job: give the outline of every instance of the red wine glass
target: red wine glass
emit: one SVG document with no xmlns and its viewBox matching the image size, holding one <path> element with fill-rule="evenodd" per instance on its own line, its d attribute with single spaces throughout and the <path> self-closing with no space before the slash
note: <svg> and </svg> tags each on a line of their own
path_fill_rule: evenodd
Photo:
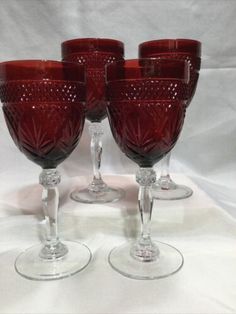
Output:
<svg viewBox="0 0 236 314">
<path fill-rule="evenodd" d="M 0 98 L 2 103 L 5 120 L 11 136 L 19 150 L 30 160 L 43 168 L 38 180 L 43 188 L 42 200 L 45 219 L 45 235 L 44 244 L 35 245 L 19 255 L 15 262 L 15 268 L 18 273 L 27 278 L 37 280 L 49 280 L 58 279 L 69 276 L 85 268 L 91 259 L 91 252 L 86 246 L 77 242 L 67 241 L 60 242 L 57 223 L 59 195 L 57 186 L 62 178 L 56 167 L 68 157 L 77 145 L 82 133 L 85 117 L 85 111 L 84 107 L 85 93 L 84 66 L 66 62 L 39 60 L 18 60 L 0 63 Z"/>
<path fill-rule="evenodd" d="M 139 165 L 136 175 L 136 180 L 139 185 L 138 205 L 141 216 L 141 233 L 135 243 L 127 243 L 113 249 L 109 255 L 109 262 L 112 268 L 125 276 L 136 279 L 156 279 L 165 277 L 175 273 L 183 266 L 183 256 L 179 251 L 170 245 L 152 240 L 150 227 L 153 203 L 151 189 L 156 180 L 156 174 L 152 167 L 168 153 L 174 146 L 181 131 L 184 120 L 188 89 L 187 84 L 189 77 L 189 66 L 187 62 L 179 60 L 138 59 L 117 62 L 107 66 L 107 96 L 109 101 L 107 106 L 109 122 L 113 136 L 117 144 L 125 155 Z"/>
<path fill-rule="evenodd" d="M 71 196 L 73 200 L 85 203 L 104 203 L 116 201 L 122 197 L 124 193 L 121 189 L 110 187 L 104 182 L 101 176 L 100 170 L 102 151 L 102 143 L 101 139 L 103 134 L 101 123 L 103 119 L 107 116 L 106 110 L 105 79 L 105 65 L 115 61 L 123 59 L 124 51 L 124 46 L 122 42 L 110 39 L 88 38 L 69 40 L 62 43 L 62 56 L 63 60 L 76 62 L 85 65 L 86 69 L 86 90 L 87 94 L 86 101 L 86 117 L 91 123 L 89 129 L 91 137 L 91 146 L 90 144 L 93 169 L 93 179 L 87 188 L 72 192 Z"/>
<path fill-rule="evenodd" d="M 139 46 L 139 58 L 163 58 L 185 60 L 189 63 L 190 67 L 190 80 L 188 86 L 188 100 L 186 105 L 189 105 L 194 95 L 196 90 L 201 62 L 201 44 L 199 41 L 188 39 L 164 39 L 160 40 L 155 40 L 142 43 Z M 183 199 L 191 196 L 193 192 L 192 189 L 184 185 L 180 185 L 175 183 L 171 178 L 169 172 L 169 166 L 171 153 L 168 153 L 162 162 L 162 169 L 160 178 L 157 181 L 153 188 L 153 194 L 154 198 L 166 200 L 170 200 Z"/>
</svg>

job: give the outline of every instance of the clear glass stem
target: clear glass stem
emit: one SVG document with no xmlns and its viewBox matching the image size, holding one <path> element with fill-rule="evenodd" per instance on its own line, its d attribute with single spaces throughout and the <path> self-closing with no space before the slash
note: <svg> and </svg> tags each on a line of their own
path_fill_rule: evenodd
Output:
<svg viewBox="0 0 236 314">
<path fill-rule="evenodd" d="M 105 183 L 102 179 L 100 172 L 101 163 L 102 149 L 102 141 L 101 139 L 103 134 L 103 130 L 100 122 L 94 122 L 90 124 L 89 130 L 91 137 L 91 146 L 90 144 L 91 151 L 91 155 L 93 167 L 93 179 L 91 183 L 89 185 L 89 191 L 92 192 L 99 192 L 105 189 L 106 188 L 106 184 Z"/>
<path fill-rule="evenodd" d="M 152 185 L 156 182 L 156 176 L 155 171 L 151 168 L 139 168 L 136 174 L 136 180 L 139 184 L 139 192 L 138 201 L 139 209 L 141 217 L 141 232 L 139 238 L 135 244 L 131 247 L 131 253 L 132 257 L 141 261 L 148 262 L 153 261 L 157 259 L 159 255 L 159 250 L 157 246 L 152 242 L 151 237 L 151 221 L 153 204 L 153 200 L 151 192 Z"/>
<path fill-rule="evenodd" d="M 59 173 L 56 169 L 43 169 L 39 177 L 39 181 L 43 188 L 42 196 L 43 210 L 45 218 L 45 242 L 43 247 L 40 253 L 40 257 L 47 260 L 51 260 L 60 258 L 66 255 L 68 251 L 65 245 L 60 242 L 58 235 L 58 226 L 57 222 L 58 218 L 58 214 L 59 194 L 57 186 L 60 183 L 61 177 Z"/>
<path fill-rule="evenodd" d="M 170 152 L 163 158 L 162 162 L 162 166 L 161 175 L 157 182 L 160 187 L 165 190 L 174 189 L 176 185 L 175 184 L 172 180 L 169 173 L 169 166 L 170 162 L 171 152 Z"/>
</svg>

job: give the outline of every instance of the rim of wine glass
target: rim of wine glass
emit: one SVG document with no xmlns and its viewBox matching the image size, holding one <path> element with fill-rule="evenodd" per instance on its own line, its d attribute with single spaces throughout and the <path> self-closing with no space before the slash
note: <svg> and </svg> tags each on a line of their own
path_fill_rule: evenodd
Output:
<svg viewBox="0 0 236 314">
<path fill-rule="evenodd" d="M 160 54 L 160 56 L 169 55 L 177 55 L 184 56 L 186 55 L 192 58 L 192 59 L 199 60 L 200 62 L 201 58 L 191 53 L 182 51 L 166 51 L 158 52 L 154 51 L 156 52 L 152 52 L 147 55 L 149 56 L 143 57 L 139 57 L 142 58 L 155 58 L 155 55 L 159 56 Z"/>
<path fill-rule="evenodd" d="M 173 55 L 173 60 L 176 57 L 176 61 L 178 59 L 177 57 L 180 56 L 185 56 L 187 55 L 190 59 L 191 57 L 191 63 L 193 62 L 198 66 L 193 69 L 199 71 L 200 71 L 201 63 L 201 58 L 196 56 L 197 55 L 192 54 L 188 52 L 171 51 L 167 52 L 169 51 L 165 52 L 155 52 L 149 53 L 147 57 L 143 57 L 146 58 L 159 58 L 168 59 L 170 55 Z"/>
<path fill-rule="evenodd" d="M 190 67 L 188 62 L 184 60 L 172 59 L 142 58 L 137 59 L 119 60 L 105 66 L 106 79 L 106 83 L 114 81 L 140 79 L 151 77 L 149 78 L 157 78 L 163 80 L 179 80 L 188 83 L 190 78 Z M 163 70 L 157 66 L 162 64 L 172 64 L 179 65 L 171 70 L 171 77 L 167 69 Z M 152 72 L 146 72 L 146 76 L 142 76 L 143 71 L 142 73 L 141 69 L 146 69 L 147 69 L 160 71 L 155 75 L 151 75 Z M 147 61 L 148 62 L 155 61 L 155 63 L 150 65 L 143 65 L 139 63 L 143 61 Z M 153 69 L 153 65 L 157 67 Z"/>
<path fill-rule="evenodd" d="M 40 59 L 24 59 L 20 60 L 15 60 L 5 61 L 0 63 L 0 82 L 12 81 L 35 80 L 33 81 L 43 80 L 66 81 L 74 81 L 78 82 L 85 83 L 85 66 L 81 64 L 75 62 Z"/>
<path fill-rule="evenodd" d="M 93 52 L 97 51 L 104 52 L 110 52 L 122 55 L 123 57 L 124 53 L 124 43 L 120 41 L 115 39 L 105 38 L 77 38 L 73 39 L 67 40 L 61 43 L 61 49 L 63 58 L 64 58 L 68 55 L 78 52 Z"/>
<path fill-rule="evenodd" d="M 162 39 L 146 41 L 139 44 L 139 56 L 146 57 L 148 57 L 144 54 L 149 54 L 152 49 L 155 49 L 155 53 L 157 48 L 158 48 L 160 52 L 187 52 L 195 56 L 200 58 L 201 56 L 201 48 L 202 44 L 200 41 L 193 39 L 188 39 L 179 38 L 175 39 Z"/>
</svg>

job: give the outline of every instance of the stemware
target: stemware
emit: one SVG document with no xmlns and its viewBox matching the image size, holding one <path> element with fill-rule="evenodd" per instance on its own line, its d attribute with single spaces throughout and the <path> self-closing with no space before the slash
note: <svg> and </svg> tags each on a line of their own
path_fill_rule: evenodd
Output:
<svg viewBox="0 0 236 314">
<path fill-rule="evenodd" d="M 122 42 L 111 39 L 87 38 L 79 39 L 69 40 L 62 43 L 62 56 L 63 60 L 76 62 L 85 65 L 86 69 L 86 90 L 87 94 L 86 101 L 86 117 L 91 123 L 89 129 L 91 137 L 91 142 L 90 146 L 93 168 L 93 179 L 87 188 L 72 192 L 71 197 L 75 201 L 87 203 L 104 203 L 116 201 L 122 197 L 124 193 L 121 189 L 110 187 L 103 181 L 100 171 L 102 151 L 102 140 L 103 130 L 100 122 L 107 116 L 106 110 L 105 79 L 105 65 L 114 62 L 114 61 L 123 59 L 124 51 L 124 46 Z"/>
<path fill-rule="evenodd" d="M 58 236 L 58 230 L 57 221 L 59 197 L 57 186 L 62 178 L 56 167 L 68 157 L 77 145 L 82 133 L 85 117 L 84 103 L 85 95 L 84 66 L 71 63 L 45 60 L 17 60 L 0 63 L 0 98 L 2 103 L 5 120 L 11 136 L 19 150 L 30 160 L 43 168 L 38 180 L 43 187 L 42 198 L 45 228 L 45 238 L 44 245 L 40 244 L 33 246 L 19 255 L 15 262 L 15 268 L 18 273 L 27 278 L 37 280 L 48 280 L 57 279 L 69 276 L 85 268 L 91 259 L 91 252 L 86 246 L 77 242 L 69 241 L 61 242 Z"/>
<path fill-rule="evenodd" d="M 195 93 L 197 85 L 198 80 L 201 61 L 201 43 L 198 41 L 190 39 L 164 39 L 160 40 L 155 40 L 142 43 L 139 46 L 139 56 L 142 58 L 163 58 L 185 60 L 189 63 L 190 67 L 190 81 L 188 85 L 188 100 L 185 106 L 189 105 Z M 157 181 L 153 188 L 153 194 L 154 198 L 166 200 L 170 200 L 183 199 L 191 196 L 193 192 L 192 189 L 184 185 L 180 185 L 175 183 L 171 178 L 169 172 L 169 167 L 171 152 L 165 156 L 162 162 L 162 169 L 160 178 Z"/>
<path fill-rule="evenodd" d="M 109 263 L 118 272 L 128 277 L 138 279 L 154 279 L 166 277 L 177 272 L 183 266 L 183 256 L 179 251 L 170 245 L 152 240 L 150 227 L 153 203 L 151 188 L 156 180 L 156 175 L 152 167 L 172 149 L 178 139 L 184 120 L 187 96 L 187 84 L 189 77 L 189 66 L 186 61 L 176 60 L 139 59 L 135 60 L 120 61 L 107 66 L 107 96 L 109 101 L 107 106 L 109 122 L 114 139 L 125 155 L 139 165 L 139 169 L 136 174 L 136 180 L 139 185 L 138 205 L 141 216 L 141 234 L 135 243 L 127 243 L 113 249 L 109 255 Z"/>
</svg>

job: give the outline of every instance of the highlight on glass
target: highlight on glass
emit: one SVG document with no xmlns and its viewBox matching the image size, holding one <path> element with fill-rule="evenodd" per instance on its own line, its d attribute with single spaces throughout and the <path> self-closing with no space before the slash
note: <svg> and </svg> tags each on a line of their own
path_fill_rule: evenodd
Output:
<svg viewBox="0 0 236 314">
<path fill-rule="evenodd" d="M 77 242 L 60 240 L 58 234 L 58 211 L 59 195 L 57 187 L 61 180 L 57 166 L 65 160 L 75 148 L 79 141 L 82 133 L 85 117 L 84 103 L 85 99 L 85 87 L 84 66 L 67 62 L 40 60 L 17 60 L 0 63 L 0 97 L 6 123 L 11 136 L 19 150 L 30 160 L 42 168 L 39 178 L 39 183 L 43 186 L 42 199 L 43 212 L 45 217 L 45 235 L 44 242 L 31 247 L 19 255 L 15 262 L 15 269 L 21 275 L 27 278 L 37 280 L 49 280 L 58 279 L 69 276 L 84 269 L 88 264 L 91 258 L 91 252 L 86 246 Z"/>
<path fill-rule="evenodd" d="M 190 39 L 162 39 L 160 40 L 155 40 L 144 42 L 139 45 L 139 57 L 144 58 L 173 59 L 184 60 L 188 62 L 190 67 L 190 81 L 188 85 L 188 98 L 186 106 L 189 106 L 192 100 L 195 93 L 199 76 L 200 67 L 201 63 L 201 43 L 198 41 Z M 166 200 L 170 200 L 183 199 L 191 196 L 193 192 L 191 188 L 184 185 L 180 185 L 175 183 L 171 178 L 169 171 L 169 167 L 171 152 L 163 159 L 161 175 L 157 182 L 153 188 L 153 194 L 154 198 Z"/>
<path fill-rule="evenodd" d="M 119 200 L 124 194 L 124 193 L 121 189 L 108 186 L 103 180 L 100 172 L 102 152 L 102 139 L 103 133 L 102 124 L 102 120 L 107 117 L 106 108 L 107 103 L 105 91 L 105 65 L 118 60 L 122 60 L 124 56 L 124 44 L 118 40 L 99 38 L 80 38 L 66 41 L 62 43 L 62 59 L 68 61 L 72 61 L 85 66 L 86 72 L 86 119 L 90 121 L 89 131 L 91 136 L 91 141 L 90 145 L 93 170 L 93 178 L 88 187 L 81 190 L 72 191 L 71 198 L 76 201 L 86 203 L 105 203 Z"/>
<path fill-rule="evenodd" d="M 108 115 L 111 130 L 114 138 L 121 151 L 130 159 L 138 165 L 138 169 L 136 173 L 136 180 L 139 185 L 138 203 L 141 220 L 141 233 L 134 243 L 126 243 L 113 249 L 109 255 L 109 262 L 113 269 L 125 276 L 136 279 L 156 279 L 169 276 L 180 270 L 183 264 L 183 257 L 179 250 L 168 244 L 152 240 L 151 234 L 151 221 L 153 205 L 152 186 L 156 180 L 156 176 L 153 166 L 167 154 L 175 146 L 183 125 L 188 96 L 189 66 L 188 62 L 182 60 L 154 59 L 140 59 L 116 62 L 107 66 L 106 79 L 107 77 Z"/>
</svg>

